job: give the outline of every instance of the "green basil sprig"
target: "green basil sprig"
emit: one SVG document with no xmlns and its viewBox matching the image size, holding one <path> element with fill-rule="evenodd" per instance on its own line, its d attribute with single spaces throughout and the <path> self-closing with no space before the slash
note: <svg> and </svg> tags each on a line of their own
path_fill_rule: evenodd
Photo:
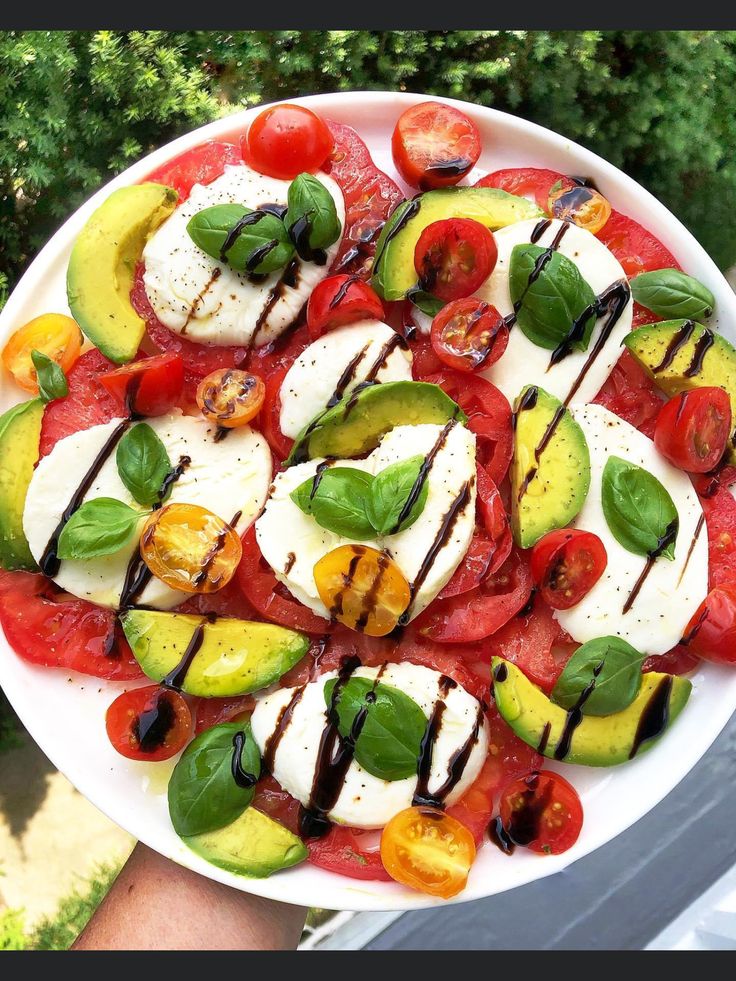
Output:
<svg viewBox="0 0 736 981">
<path fill-rule="evenodd" d="M 340 689 L 336 707 L 339 733 L 345 738 L 349 736 L 357 714 L 366 709 L 366 718 L 356 743 L 355 759 L 368 773 L 388 781 L 401 780 L 415 775 L 423 737 L 427 726 L 427 720 L 422 710 L 414 700 L 395 687 L 365 678 L 353 677 Z M 336 678 L 325 683 L 324 692 L 326 705 L 330 706 Z M 365 699 L 372 692 L 371 698 Z"/>
<path fill-rule="evenodd" d="M 119 442 L 116 453 L 116 460 L 119 476 L 126 487 L 138 503 L 147 506 L 160 502 L 160 493 L 165 480 L 171 470 L 171 464 L 166 448 L 151 426 L 146 423 L 139 423 L 129 430 Z"/>
<path fill-rule="evenodd" d="M 658 479 L 648 471 L 628 461 L 615 456 L 610 456 L 605 466 L 602 479 L 602 506 L 606 521 L 613 536 L 622 546 L 632 553 L 647 556 L 657 553 L 673 561 L 675 547 L 678 513 L 670 494 Z M 665 549 L 659 550 L 661 541 L 668 532 L 675 532 Z"/>
<path fill-rule="evenodd" d="M 114 553 L 124 546 L 133 535 L 141 519 L 152 512 L 135 510 L 119 500 L 100 496 L 82 504 L 65 525 L 59 537 L 57 554 L 60 559 L 84 560 Z"/>
<path fill-rule="evenodd" d="M 425 507 L 429 489 L 427 480 L 422 481 L 420 491 L 407 515 L 399 522 L 403 511 L 420 473 L 425 457 L 418 455 L 388 466 L 377 474 L 372 484 L 367 514 L 372 526 L 379 535 L 393 534 L 408 528 L 418 519 Z"/>
<path fill-rule="evenodd" d="M 260 774 L 260 755 L 248 722 L 231 722 L 215 726 L 198 735 L 185 750 L 173 771 L 168 786 L 168 798 L 169 812 L 174 829 L 181 836 L 188 836 L 212 831 L 230 824 L 250 805 L 254 795 L 254 787 L 242 787 L 235 780 L 233 774 L 233 760 L 236 749 L 235 738 L 239 733 L 243 733 L 243 744 L 240 759 L 241 770 L 257 779 Z"/>
<path fill-rule="evenodd" d="M 520 244 L 512 250 L 509 271 L 509 283 L 511 299 L 517 312 L 517 324 L 524 334 L 536 345 L 553 351 L 566 339 L 574 324 L 595 302 L 595 294 L 580 272 L 576 263 L 554 250 L 536 277 L 532 276 L 541 256 L 549 250 L 530 244 Z M 586 350 L 596 321 L 596 314 L 592 312 L 586 320 L 579 339 L 571 345 L 576 350 Z"/>
<path fill-rule="evenodd" d="M 309 260 L 314 259 L 313 252 L 328 248 L 340 237 L 341 227 L 333 198 L 325 186 L 319 180 L 309 173 L 302 173 L 295 178 L 289 186 L 287 198 L 288 208 L 284 219 L 286 227 L 302 259 Z"/>
<path fill-rule="evenodd" d="M 715 298 L 707 287 L 692 277 L 676 269 L 662 269 L 643 273 L 633 278 L 630 284 L 633 297 L 638 303 L 655 314 L 666 319 L 692 319 L 697 320 L 708 317 L 714 312 Z"/>
<path fill-rule="evenodd" d="M 39 395 L 43 402 L 47 403 L 57 399 L 65 397 L 68 393 L 67 379 L 61 366 L 41 351 L 34 349 L 31 353 L 31 358 L 36 371 L 39 390 Z"/>
<path fill-rule="evenodd" d="M 624 640 L 615 636 L 606 636 L 589 641 L 578 648 L 567 663 L 550 696 L 555 703 L 568 710 L 579 704 L 582 693 L 594 682 L 592 689 L 580 707 L 583 714 L 598 716 L 610 715 L 626 708 L 634 701 L 641 685 L 641 669 L 644 656 Z"/>
<path fill-rule="evenodd" d="M 275 215 L 264 211 L 253 211 L 240 204 L 220 204 L 203 209 L 194 215 L 187 224 L 187 231 L 194 243 L 207 254 L 220 261 L 226 262 L 237 271 L 258 274 L 267 274 L 282 268 L 293 258 L 294 248 L 283 221 Z"/>
</svg>

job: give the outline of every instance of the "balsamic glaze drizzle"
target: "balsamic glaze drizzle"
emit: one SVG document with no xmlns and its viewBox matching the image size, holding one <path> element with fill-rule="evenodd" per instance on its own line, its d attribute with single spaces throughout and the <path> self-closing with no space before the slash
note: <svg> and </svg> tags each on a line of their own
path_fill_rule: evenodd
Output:
<svg viewBox="0 0 736 981">
<path fill-rule="evenodd" d="M 439 680 L 439 697 L 435 702 L 420 745 L 420 752 L 417 765 L 417 782 L 412 802 L 413 806 L 425 805 L 432 806 L 436 804 L 435 797 L 430 793 L 428 785 L 431 774 L 433 750 L 441 729 L 443 715 L 446 707 L 445 698 L 449 691 L 457 687 L 457 683 L 448 676 L 442 675 Z"/>
<path fill-rule="evenodd" d="M 684 324 L 679 328 L 671 338 L 660 363 L 652 368 L 653 375 L 666 370 L 671 366 L 680 349 L 688 343 L 695 329 L 695 323 L 691 320 L 686 320 Z"/>
<path fill-rule="evenodd" d="M 602 659 L 593 670 L 593 677 L 587 686 L 583 689 L 574 705 L 568 710 L 563 729 L 553 754 L 555 760 L 562 761 L 567 757 L 571 749 L 572 739 L 576 730 L 583 720 L 583 714 L 582 709 L 585 703 L 590 697 L 595 689 L 597 678 L 605 664 Z"/>
<path fill-rule="evenodd" d="M 679 527 L 679 520 L 676 516 L 666 528 L 664 534 L 659 538 L 656 546 L 647 556 L 644 568 L 635 583 L 622 609 L 623 614 L 628 613 L 653 567 L 655 562 L 671 544 L 676 541 Z"/>
<path fill-rule="evenodd" d="M 231 770 L 234 781 L 240 787 L 244 789 L 251 789 L 257 782 L 257 777 L 253 774 L 248 772 L 243 768 L 241 758 L 243 749 L 245 742 L 245 734 L 241 731 L 233 735 L 233 752 L 231 760 Z"/>
<path fill-rule="evenodd" d="M 204 620 L 197 625 L 181 658 L 177 665 L 161 680 L 160 684 L 165 687 L 181 691 L 188 671 L 196 655 L 200 650 L 204 640 L 204 631 L 208 620 Z"/>
<path fill-rule="evenodd" d="M 426 456 L 419 469 L 418 473 L 394 525 L 390 530 L 388 534 L 395 534 L 408 517 L 419 498 L 426 482 L 436 457 L 445 444 L 450 432 L 457 424 L 456 419 L 451 419 L 445 424 L 436 441 Z"/>
<path fill-rule="evenodd" d="M 631 750 L 628 758 L 632 760 L 644 743 L 661 735 L 666 728 L 669 720 L 670 697 L 673 685 L 673 676 L 667 674 L 658 684 L 648 701 L 640 717 Z"/>
<path fill-rule="evenodd" d="M 139 714 L 133 723 L 133 734 L 141 750 L 149 753 L 153 752 L 164 744 L 166 738 L 176 721 L 176 714 L 166 693 L 160 692 L 153 705 Z"/>
</svg>

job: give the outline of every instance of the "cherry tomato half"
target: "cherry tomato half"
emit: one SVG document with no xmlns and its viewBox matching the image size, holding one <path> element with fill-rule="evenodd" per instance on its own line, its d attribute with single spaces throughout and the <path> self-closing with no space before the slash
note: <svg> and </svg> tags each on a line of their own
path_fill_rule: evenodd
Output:
<svg viewBox="0 0 736 981">
<path fill-rule="evenodd" d="M 526 776 L 513 781 L 503 789 L 500 802 L 500 818 L 505 832 L 512 843 L 542 854 L 560 854 L 574 845 L 578 838 L 583 824 L 583 809 L 578 795 L 574 787 L 558 773 L 533 771 Z"/>
<path fill-rule="evenodd" d="M 325 122 L 307 107 L 283 103 L 263 110 L 255 119 L 241 140 L 241 151 L 246 162 L 259 172 L 268 176 L 290 181 L 302 172 L 313 172 L 319 169 L 333 149 L 334 140 Z"/>
<path fill-rule="evenodd" d="M 117 398 L 128 413 L 144 416 L 157 416 L 165 414 L 175 405 L 181 396 L 184 380 L 184 367 L 182 359 L 178 354 L 166 353 L 130 363 L 110 372 L 99 376 L 99 381 L 110 394 Z"/>
<path fill-rule="evenodd" d="M 205 377 L 199 384 L 196 394 L 196 401 L 204 417 L 221 428 L 236 428 L 250 422 L 259 412 L 265 397 L 265 384 L 259 376 L 234 368 L 217 369 Z"/>
<path fill-rule="evenodd" d="M 392 153 L 395 166 L 406 183 L 423 191 L 457 184 L 474 166 L 480 156 L 481 144 L 479 129 L 466 114 L 451 106 L 435 102 L 425 102 L 407 109 L 398 119 L 392 137 Z"/>
<path fill-rule="evenodd" d="M 509 331 L 506 322 L 495 307 L 474 297 L 451 301 L 436 314 L 431 326 L 431 341 L 433 349 L 443 363 L 459 371 L 469 372 L 491 365 L 501 357 L 508 343 Z"/>
<path fill-rule="evenodd" d="M 421 289 L 446 302 L 470 296 L 478 290 L 494 269 L 497 261 L 497 247 L 491 232 L 479 222 L 462 218 L 451 218 L 430 223 L 422 232 L 417 241 L 414 253 L 414 263 Z"/>
<path fill-rule="evenodd" d="M 736 663 L 736 583 L 726 583 L 713 587 L 699 607 L 687 627 L 684 635 L 688 649 L 704 659 L 712 662 L 732 664 Z"/>
<path fill-rule="evenodd" d="M 704 387 L 681 393 L 671 398 L 662 406 L 655 425 L 654 442 L 660 453 L 676 467 L 692 473 L 704 473 L 713 469 L 721 460 L 731 433 L 732 416 L 729 396 L 723 389 L 716 387 Z"/>
<path fill-rule="evenodd" d="M 453 897 L 464 889 L 476 852 L 474 838 L 470 831 L 456 819 L 436 808 L 423 806 L 406 808 L 395 815 L 384 828 L 381 838 L 381 859 L 386 870 L 393 879 L 410 888 L 446 899 Z"/>
<path fill-rule="evenodd" d="M 316 340 L 325 333 L 337 327 L 365 319 L 384 320 L 384 309 L 381 300 L 371 287 L 354 275 L 340 274 L 325 278 L 315 287 L 308 300 L 306 317 L 310 338 Z"/>
<path fill-rule="evenodd" d="M 553 217 L 570 222 L 594 234 L 600 231 L 608 221 L 612 210 L 609 201 L 594 188 L 579 184 L 570 187 L 567 181 L 562 180 L 553 186 L 549 194 L 548 211 Z"/>
<path fill-rule="evenodd" d="M 545 602 L 555 610 L 566 610 L 576 605 L 590 590 L 600 578 L 607 566 L 607 554 L 601 539 L 593 533 L 574 529 L 560 529 L 548 533 L 534 545 L 531 555 L 531 568 L 532 576 Z"/>
<path fill-rule="evenodd" d="M 186 701 L 179 692 L 153 685 L 125 692 L 117 697 L 110 705 L 106 714 L 106 728 L 109 739 L 116 751 L 129 759 L 154 762 L 170 759 L 180 751 L 192 737 L 193 729 L 192 714 Z"/>
<path fill-rule="evenodd" d="M 11 335 L 2 352 L 2 361 L 4 366 L 13 376 L 17 384 L 25 390 L 34 393 L 38 392 L 36 372 L 31 355 L 33 350 L 40 351 L 61 366 L 66 375 L 79 357 L 83 339 L 80 329 L 74 320 L 62 314 L 51 313 L 42 315 L 30 321 Z"/>
</svg>

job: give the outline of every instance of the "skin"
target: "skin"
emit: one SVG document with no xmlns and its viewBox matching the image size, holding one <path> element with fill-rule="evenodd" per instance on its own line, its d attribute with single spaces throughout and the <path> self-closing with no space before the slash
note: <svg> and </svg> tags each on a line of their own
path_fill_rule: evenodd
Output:
<svg viewBox="0 0 736 981">
<path fill-rule="evenodd" d="M 139 843 L 135 848 L 106 897 L 74 945 L 75 950 L 278 950 L 296 948 L 306 917 L 306 909 L 250 895 L 205 878 L 172 862 Z"/>
</svg>

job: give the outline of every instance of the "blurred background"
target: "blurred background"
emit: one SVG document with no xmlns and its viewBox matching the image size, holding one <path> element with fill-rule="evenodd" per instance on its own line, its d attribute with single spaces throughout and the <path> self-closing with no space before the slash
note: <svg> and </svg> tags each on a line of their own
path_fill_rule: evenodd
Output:
<svg viewBox="0 0 736 981">
<path fill-rule="evenodd" d="M 188 130 L 238 109 L 281 98 L 336 90 L 397 89 L 449 96 L 505 110 L 551 128 L 596 151 L 647 187 L 687 225 L 724 271 L 736 261 L 736 32 L 346 31 L 100 32 L 2 32 L 0 45 L 0 307 L 38 248 L 90 193 L 140 157 Z M 380 918 L 351 925 L 343 914 L 332 942 L 326 914 L 313 910 L 308 945 L 319 942 L 344 946 L 562 946 L 590 945 L 643 946 L 707 888 L 736 857 L 736 845 L 718 814 L 733 813 L 736 730 L 732 726 L 684 783 L 663 804 L 601 856 L 593 855 L 562 875 L 570 884 L 549 906 L 550 879 L 499 900 L 458 907 L 439 924 L 432 915 L 411 914 L 392 924 Z M 69 946 L 103 895 L 133 842 L 83 799 L 35 748 L 0 693 L 0 950 Z M 683 842 L 698 836 L 698 870 L 667 879 Z M 513 933 L 520 902 L 536 926 L 535 938 Z"/>
</svg>

